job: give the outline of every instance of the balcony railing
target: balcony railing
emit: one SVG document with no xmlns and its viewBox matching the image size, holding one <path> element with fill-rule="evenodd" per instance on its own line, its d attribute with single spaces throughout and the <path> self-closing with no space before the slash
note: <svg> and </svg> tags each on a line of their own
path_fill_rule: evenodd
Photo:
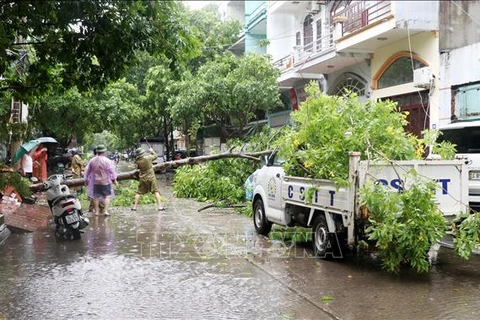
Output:
<svg viewBox="0 0 480 320">
<path fill-rule="evenodd" d="M 273 63 L 273 66 L 282 71 L 286 70 L 292 67 L 293 67 L 294 59 L 293 55 L 291 54 L 289 54 L 279 59 Z"/>
<path fill-rule="evenodd" d="M 333 33 L 333 29 L 331 28 L 328 33 L 321 37 L 303 46 L 295 46 L 295 63 L 303 60 L 314 55 L 321 54 L 326 52 L 330 52 L 334 48 Z"/>
<path fill-rule="evenodd" d="M 344 9 L 336 13 L 332 19 L 343 17 L 345 20 L 343 24 L 342 36 L 351 33 L 368 25 L 382 20 L 391 14 L 391 1 L 380 0 L 375 3 L 368 1 L 360 1 L 348 6 Z"/>
<path fill-rule="evenodd" d="M 331 28 L 327 34 L 319 38 L 315 41 L 309 43 L 303 46 L 295 46 L 292 54 L 287 55 L 275 61 L 273 64 L 276 67 L 281 71 L 287 70 L 293 67 L 293 65 L 313 56 L 320 55 L 323 53 L 331 52 L 334 48 L 333 33 L 332 34 L 333 28 Z"/>
</svg>

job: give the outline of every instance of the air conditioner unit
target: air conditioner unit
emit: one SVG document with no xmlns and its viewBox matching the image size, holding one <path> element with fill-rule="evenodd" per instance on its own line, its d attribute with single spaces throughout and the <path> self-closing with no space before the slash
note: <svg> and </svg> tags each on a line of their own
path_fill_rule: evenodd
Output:
<svg viewBox="0 0 480 320">
<path fill-rule="evenodd" d="M 414 87 L 421 88 L 429 88 L 431 87 L 433 78 L 431 68 L 429 67 L 425 67 L 414 70 L 413 75 L 413 83 Z"/>
<path fill-rule="evenodd" d="M 315 14 L 321 11 L 321 5 L 325 3 L 322 1 L 310 1 L 310 2 L 307 8 L 309 12 Z"/>
</svg>

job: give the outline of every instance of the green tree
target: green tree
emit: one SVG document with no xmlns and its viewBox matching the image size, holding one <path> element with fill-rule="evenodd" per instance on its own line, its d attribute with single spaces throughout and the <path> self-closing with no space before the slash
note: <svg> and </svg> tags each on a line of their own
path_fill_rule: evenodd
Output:
<svg viewBox="0 0 480 320">
<path fill-rule="evenodd" d="M 100 97 L 98 109 L 102 109 L 102 114 L 99 123 L 105 128 L 110 131 L 120 140 L 115 147 L 120 148 L 127 148 L 136 144 L 140 137 L 146 134 L 146 129 L 143 124 L 143 119 L 149 116 L 148 110 L 141 109 L 146 97 L 141 95 L 133 84 L 127 83 L 124 78 L 104 88 L 106 89 L 99 95 Z M 96 132 L 100 132 L 98 126 Z"/>
<path fill-rule="evenodd" d="M 75 135 L 80 142 L 86 134 L 94 132 L 101 127 L 100 122 L 102 113 L 101 109 L 102 105 L 98 103 L 94 96 L 87 96 L 79 92 L 76 88 L 72 88 L 60 95 L 53 94 L 41 96 L 35 104 L 30 109 L 29 128 L 34 131 L 35 135 L 52 136 L 56 138 L 62 145 L 66 145 L 67 141 Z"/>
<path fill-rule="evenodd" d="M 175 74 L 163 65 L 159 65 L 149 69 L 145 78 L 146 94 L 146 102 L 143 109 L 147 112 L 144 122 L 144 126 L 148 128 L 150 132 L 157 136 L 161 136 L 165 139 L 167 150 L 167 154 L 169 154 L 173 146 L 173 137 L 170 136 L 173 131 L 173 124 L 170 116 L 167 111 L 167 107 L 170 94 L 170 88 L 175 80 Z"/>
<path fill-rule="evenodd" d="M 176 1 L 147 1 L 143 0 L 129 1 L 40 1 L 26 0 L 24 1 L 8 1 L 2 5 L 0 12 L 0 73 L 6 78 L 2 83 L 0 90 L 13 90 L 24 99 L 27 93 L 38 94 L 52 88 L 63 88 L 68 89 L 75 86 L 81 91 L 104 86 L 111 80 L 121 77 L 128 66 L 134 65 L 135 50 L 142 50 L 168 57 L 171 68 L 176 68 L 180 60 L 186 57 L 185 52 L 194 52 L 195 44 L 182 18 L 181 8 Z"/>
<path fill-rule="evenodd" d="M 268 56 L 251 53 L 236 59 L 232 54 L 227 53 L 208 62 L 200 68 L 196 76 L 187 78 L 180 85 L 177 95 L 171 99 L 173 103 L 170 107 L 172 116 L 180 123 L 186 120 L 180 116 L 188 114 L 188 121 L 193 122 L 192 116 L 198 117 L 197 119 L 205 124 L 214 124 L 219 127 L 224 141 L 230 135 L 227 129 L 234 126 L 241 131 L 246 124 L 253 118 L 258 111 L 266 111 L 276 107 L 280 102 L 277 83 L 278 71 L 271 65 Z"/>
<path fill-rule="evenodd" d="M 196 58 L 190 59 L 187 65 L 192 72 L 196 73 L 200 67 L 208 61 L 214 60 L 217 56 L 222 54 L 227 51 L 229 47 L 237 41 L 241 32 L 243 27 L 240 21 L 236 20 L 232 20 L 222 21 L 216 4 L 211 4 L 199 10 L 187 10 L 186 15 L 187 20 L 192 32 L 201 44 L 200 48 L 201 52 Z"/>
</svg>

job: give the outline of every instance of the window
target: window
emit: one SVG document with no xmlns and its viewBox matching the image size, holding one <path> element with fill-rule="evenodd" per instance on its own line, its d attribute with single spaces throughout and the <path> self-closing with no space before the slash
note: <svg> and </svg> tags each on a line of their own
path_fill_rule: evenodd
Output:
<svg viewBox="0 0 480 320">
<path fill-rule="evenodd" d="M 378 82 L 378 89 L 390 87 L 407 83 L 413 82 L 412 58 L 408 57 L 400 57 L 391 64 L 388 67 L 379 79 Z M 413 69 L 421 68 L 427 66 L 420 61 L 413 59 Z"/>
<path fill-rule="evenodd" d="M 456 115 L 458 120 L 465 120 L 480 119 L 480 107 L 478 101 L 480 101 L 480 83 L 476 83 L 478 84 L 473 84 L 456 88 L 454 91 L 455 103 Z"/>
<path fill-rule="evenodd" d="M 439 141 L 448 141 L 456 145 L 457 153 L 463 154 L 467 153 L 480 153 L 480 123 L 477 123 L 477 126 L 469 126 L 461 127 L 460 125 L 457 129 L 456 127 L 440 129 L 442 133 L 439 138 Z"/>
<path fill-rule="evenodd" d="M 320 19 L 321 20 L 317 20 L 316 25 L 316 47 L 317 51 L 320 50 L 321 50 L 322 45 L 321 41 L 322 35 L 322 20 Z"/>
<path fill-rule="evenodd" d="M 302 33 L 298 32 L 296 34 L 296 45 L 299 46 L 301 45 L 301 34 Z"/>
<path fill-rule="evenodd" d="M 337 83 L 334 88 L 332 95 L 344 96 L 348 90 L 355 93 L 360 97 L 365 96 L 366 92 L 366 80 L 352 73 L 345 73 Z"/>
<path fill-rule="evenodd" d="M 305 19 L 303 25 L 303 31 L 304 31 L 303 35 L 303 39 L 304 51 L 311 51 L 313 47 L 313 29 L 312 22 L 313 24 L 313 19 L 311 15 L 308 15 Z"/>
</svg>

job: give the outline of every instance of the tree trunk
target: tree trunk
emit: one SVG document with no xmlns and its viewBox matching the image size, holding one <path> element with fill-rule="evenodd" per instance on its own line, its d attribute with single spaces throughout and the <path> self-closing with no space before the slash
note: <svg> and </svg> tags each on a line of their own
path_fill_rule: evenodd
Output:
<svg viewBox="0 0 480 320">
<path fill-rule="evenodd" d="M 177 168 L 186 165 L 193 165 L 203 163 L 209 161 L 230 158 L 244 158 L 256 161 L 261 161 L 261 156 L 270 154 L 272 152 L 265 149 L 265 151 L 246 153 L 233 153 L 229 151 L 224 153 L 204 156 L 192 157 L 175 161 L 169 161 L 154 165 L 153 167 L 155 172 L 161 172 L 167 169 Z M 132 171 L 119 173 L 117 177 L 118 182 L 119 180 L 138 179 L 138 169 Z M 64 184 L 70 187 L 83 185 L 85 180 L 82 177 L 77 179 L 72 179 L 64 181 Z M 44 191 L 43 183 L 38 183 L 30 186 L 31 192 Z"/>
</svg>

